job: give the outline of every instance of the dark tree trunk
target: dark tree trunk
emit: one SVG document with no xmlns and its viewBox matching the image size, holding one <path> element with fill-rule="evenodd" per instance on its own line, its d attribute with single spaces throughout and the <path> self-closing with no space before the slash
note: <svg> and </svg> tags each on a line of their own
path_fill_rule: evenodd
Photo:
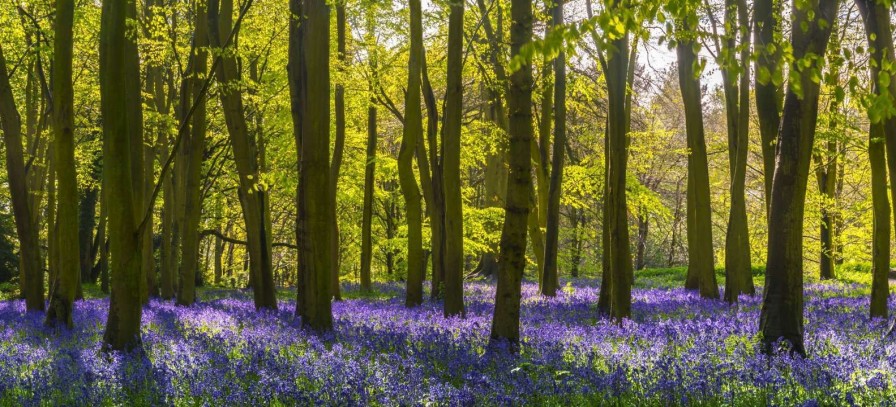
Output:
<svg viewBox="0 0 896 407">
<path fill-rule="evenodd" d="M 542 295 L 555 296 L 559 286 L 558 255 L 560 219 L 560 202 L 565 154 L 566 136 L 566 58 L 565 53 L 561 51 L 553 62 L 554 66 L 554 101 L 553 105 L 554 121 L 554 137 L 549 187 L 546 211 L 546 231 L 544 269 L 542 273 L 541 288 Z M 552 29 L 564 24 L 563 0 L 557 0 L 552 7 Z"/>
<path fill-rule="evenodd" d="M 329 60 L 330 38 L 330 8 L 325 0 L 290 0 L 290 8 L 293 17 L 290 22 L 289 73 L 292 114 L 299 164 L 299 185 L 297 191 L 297 211 L 296 234 L 299 250 L 298 263 L 296 315 L 301 317 L 303 325 L 317 331 L 332 331 L 333 320 L 331 304 L 330 283 L 332 262 L 330 233 L 331 207 L 335 202 L 329 202 L 330 174 L 329 152 L 330 144 L 330 106 L 329 101 L 330 67 Z"/>
<path fill-rule="evenodd" d="M 464 259 L 463 205 L 461 193 L 460 165 L 461 147 L 461 131 L 463 116 L 463 83 L 462 79 L 463 67 L 464 29 L 464 0 L 452 0 L 450 4 L 448 35 L 447 80 L 444 113 L 442 145 L 444 204 L 444 252 L 443 257 L 444 289 L 444 315 L 447 317 L 465 314 L 463 291 Z"/>
<path fill-rule="evenodd" d="M 760 330 L 766 352 L 774 352 L 773 344 L 781 338 L 790 343 L 794 352 L 805 355 L 803 320 L 803 226 L 806 192 L 817 118 L 820 85 L 812 80 L 811 70 L 821 70 L 825 53 L 838 6 L 837 0 L 820 0 L 809 7 L 792 9 L 793 17 L 791 40 L 793 45 L 795 62 L 813 56 L 809 68 L 802 69 L 799 75 L 788 86 L 778 138 L 776 164 L 769 217 L 769 232 L 766 280 L 760 318 Z M 808 31 L 800 29 L 808 24 Z"/>
<path fill-rule="evenodd" d="M 509 124 L 509 179 L 507 187 L 504 224 L 501 237 L 495 305 L 490 337 L 493 343 L 506 340 L 514 346 L 518 343 L 520 336 L 519 320 L 520 316 L 521 282 L 526 263 L 526 238 L 532 190 L 531 171 L 531 145 L 534 132 L 532 118 L 532 68 L 530 63 L 523 63 L 521 67 L 510 76 L 508 98 Z M 531 0 L 511 0 L 511 57 L 519 55 L 524 46 L 531 41 L 533 20 Z"/>
</svg>

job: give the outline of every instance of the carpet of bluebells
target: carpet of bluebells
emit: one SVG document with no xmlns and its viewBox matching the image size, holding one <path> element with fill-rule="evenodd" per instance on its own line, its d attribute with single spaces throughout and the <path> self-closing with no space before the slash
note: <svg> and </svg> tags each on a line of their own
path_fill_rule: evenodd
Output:
<svg viewBox="0 0 896 407">
<path fill-rule="evenodd" d="M 205 292 L 203 301 L 188 309 L 153 300 L 143 313 L 144 354 L 104 354 L 99 348 L 108 302 L 102 298 L 78 302 L 73 331 L 45 328 L 42 314 L 25 314 L 22 301 L 0 301 L 0 405 L 522 405 L 896 405 L 896 339 L 883 339 L 887 321 L 869 319 L 865 286 L 841 283 L 806 286 L 807 357 L 764 357 L 756 340 L 759 297 L 744 297 L 739 307 L 703 299 L 682 289 L 640 288 L 634 291 L 633 319 L 619 326 L 595 317 L 599 287 L 596 281 L 581 280 L 568 283 L 557 299 L 540 298 L 534 284 L 525 283 L 522 314 L 523 344 L 519 355 L 487 347 L 494 285 L 474 282 L 466 286 L 467 318 L 443 319 L 439 303 L 431 302 L 413 310 L 403 307 L 403 292 L 398 284 L 378 285 L 379 295 L 334 303 L 335 333 L 319 337 L 302 330 L 293 314 L 294 302 L 281 301 L 279 312 L 255 313 L 250 294 L 242 291 Z"/>
</svg>

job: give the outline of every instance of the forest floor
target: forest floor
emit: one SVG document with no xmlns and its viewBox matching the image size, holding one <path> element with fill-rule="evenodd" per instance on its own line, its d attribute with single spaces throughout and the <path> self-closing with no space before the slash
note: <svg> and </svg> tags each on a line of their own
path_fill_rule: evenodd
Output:
<svg viewBox="0 0 896 407">
<path fill-rule="evenodd" d="M 73 331 L 44 328 L 42 315 L 25 313 L 22 301 L 0 301 L 0 405 L 576 405 L 893 405 L 896 398 L 896 342 L 882 337 L 887 321 L 868 319 L 867 272 L 842 267 L 841 280 L 806 284 L 807 359 L 783 356 L 769 359 L 760 353 L 756 334 L 760 296 L 744 296 L 736 307 L 680 289 L 684 269 L 645 270 L 637 272 L 632 319 L 619 326 L 598 318 L 595 311 L 600 282 L 587 279 L 566 280 L 561 294 L 550 300 L 537 295 L 537 285 L 525 282 L 521 320 L 523 342 L 519 356 L 487 347 L 494 291 L 492 283 L 476 282 L 466 284 L 467 318 L 443 319 L 439 302 L 428 302 L 414 310 L 403 307 L 403 289 L 399 283 L 378 283 L 375 295 L 359 296 L 356 285 L 344 284 L 346 300 L 334 304 L 335 333 L 320 336 L 301 330 L 293 314 L 294 294 L 284 289 L 278 312 L 255 313 L 250 293 L 243 290 L 204 290 L 201 303 L 185 308 L 154 300 L 143 310 L 143 354 L 105 354 L 98 350 L 109 301 L 100 297 L 77 302 Z"/>
</svg>

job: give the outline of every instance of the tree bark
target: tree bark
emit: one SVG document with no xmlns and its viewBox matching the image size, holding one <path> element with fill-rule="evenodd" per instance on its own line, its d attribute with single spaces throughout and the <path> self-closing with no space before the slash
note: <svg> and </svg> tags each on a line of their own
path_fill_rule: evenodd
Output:
<svg viewBox="0 0 896 407">
<path fill-rule="evenodd" d="M 421 85 L 421 60 L 423 52 L 422 35 L 422 12 L 419 0 L 410 0 L 410 41 L 411 47 L 408 65 L 408 77 L 407 94 L 405 102 L 405 120 L 402 140 L 398 160 L 399 182 L 406 206 L 406 219 L 408 227 L 407 242 L 407 282 L 406 305 L 410 307 L 419 305 L 422 301 L 423 263 L 422 240 L 422 215 L 421 196 L 413 170 L 413 160 L 417 143 L 420 139 L 422 134 Z"/>
<path fill-rule="evenodd" d="M 812 80 L 813 73 L 819 76 L 838 5 L 837 0 L 815 0 L 801 10 L 794 6 L 791 38 L 795 61 L 790 69 L 797 69 L 801 61 L 809 61 L 809 65 L 800 69 L 797 78 L 788 83 L 787 91 L 778 139 L 776 162 L 769 219 L 769 232 L 766 280 L 760 318 L 760 329 L 766 352 L 774 352 L 773 345 L 780 339 L 789 342 L 794 352 L 805 355 L 803 320 L 803 227 L 806 192 L 818 111 L 820 85 Z M 808 30 L 803 31 L 802 26 L 808 26 Z M 815 18 L 808 17 L 811 12 Z"/>
<path fill-rule="evenodd" d="M 57 203 L 57 231 L 56 235 L 59 259 L 59 269 L 55 280 L 51 282 L 49 306 L 46 317 L 46 324 L 51 326 L 61 324 L 71 328 L 73 323 L 72 319 L 73 303 L 77 289 L 80 284 L 80 257 L 78 229 L 78 191 L 76 175 L 74 132 L 74 103 L 72 79 L 72 53 L 73 48 L 72 35 L 74 12 L 74 0 L 56 0 L 56 11 L 54 45 L 53 82 L 53 116 L 55 138 L 54 149 L 59 192 Z"/>
<path fill-rule="evenodd" d="M 20 289 L 25 299 L 25 303 L 27 311 L 44 311 L 44 293 L 43 274 L 39 240 L 39 224 L 33 221 L 39 217 L 32 209 L 27 182 L 28 172 L 24 158 L 21 121 L 9 80 L 9 76 L 3 51 L 0 46 L 0 123 L 2 127 L 5 146 L 6 166 L 13 212 L 19 241 L 20 273 Z"/>
<path fill-rule="evenodd" d="M 464 35 L 463 29 L 464 7 L 464 0 L 453 0 L 449 2 L 450 10 L 448 32 L 448 61 L 442 144 L 442 153 L 444 184 L 444 254 L 443 258 L 444 276 L 444 313 L 445 317 L 465 315 L 463 288 L 464 262 L 463 201 L 462 203 L 460 171 L 461 133 L 463 109 L 463 80 L 462 82 Z"/>
<path fill-rule="evenodd" d="M 296 315 L 300 317 L 303 325 L 317 331 L 331 331 L 333 323 L 330 290 L 330 283 L 332 262 L 330 232 L 330 208 L 335 202 L 329 202 L 330 175 L 329 168 L 330 128 L 330 67 L 329 60 L 330 38 L 330 11 L 326 0 L 290 0 L 290 8 L 293 17 L 290 22 L 289 73 L 292 114 L 299 164 L 299 185 L 297 191 L 297 211 L 296 234 L 299 248 L 298 265 Z"/>
<path fill-rule="evenodd" d="M 701 297 L 714 299 L 719 298 L 718 287 L 715 275 L 713 258 L 714 254 L 712 234 L 712 216 L 709 187 L 708 162 L 704 132 L 701 88 L 698 67 L 699 63 L 693 29 L 688 23 L 689 15 L 680 20 L 681 27 L 676 49 L 678 60 L 678 75 L 685 112 L 688 154 L 687 228 L 688 252 L 688 269 L 685 288 L 692 290 L 699 290 Z"/>
<path fill-rule="evenodd" d="M 761 142 L 761 150 L 763 162 L 764 184 L 765 199 L 767 212 L 770 210 L 772 185 L 775 168 L 776 142 L 781 116 L 783 97 L 782 86 L 784 74 L 782 63 L 782 49 L 780 45 L 783 41 L 780 18 L 783 14 L 782 0 L 755 0 L 753 4 L 753 38 L 758 55 L 754 62 L 755 72 L 754 91 Z"/>
<path fill-rule="evenodd" d="M 727 0 L 726 4 L 725 21 L 725 58 L 722 62 L 722 73 L 724 86 L 728 140 L 730 184 L 730 205 L 725 244 L 725 264 L 726 276 L 724 298 L 730 303 L 736 303 L 740 294 L 755 294 L 755 289 L 752 278 L 750 247 L 746 207 L 745 187 L 749 141 L 749 115 L 750 109 L 749 92 L 750 74 L 748 62 L 750 57 L 750 31 L 747 5 L 745 0 Z M 740 49 L 739 62 L 737 55 L 738 45 Z"/>
<path fill-rule="evenodd" d="M 524 61 L 519 69 L 510 75 L 508 87 L 509 135 L 509 178 L 507 188 L 504 223 L 501 237 L 495 305 L 490 336 L 491 344 L 506 340 L 515 349 L 520 339 L 520 320 L 521 282 L 526 263 L 525 259 L 527 226 L 532 195 L 531 165 L 531 145 L 534 132 L 532 117 L 532 91 L 533 83 L 531 62 Z M 511 0 L 511 58 L 518 56 L 525 45 L 531 42 L 533 18 L 531 0 Z"/>
<path fill-rule="evenodd" d="M 335 115 L 335 134 L 333 156 L 330 165 L 330 199 L 334 204 L 331 208 L 330 220 L 332 249 L 331 250 L 332 262 L 330 282 L 333 299 L 337 301 L 341 300 L 341 295 L 339 282 L 340 264 L 340 246 L 338 221 L 335 210 L 336 196 L 345 140 L 345 96 L 344 75 L 340 74 L 336 82 L 334 99 Z M 337 63 L 337 70 L 341 72 L 345 71 L 347 62 L 346 53 L 346 29 L 345 0 L 336 0 Z"/>
<path fill-rule="evenodd" d="M 239 192 L 247 238 L 251 274 L 257 284 L 252 286 L 255 308 L 277 310 L 276 289 L 274 285 L 272 259 L 272 240 L 271 231 L 267 224 L 270 214 L 270 207 L 267 188 L 261 179 L 262 175 L 256 143 L 249 130 L 240 85 L 241 77 L 235 54 L 230 50 L 223 50 L 215 73 L 218 81 L 222 88 L 219 93 L 236 165 L 240 184 Z M 223 47 L 228 37 L 232 38 L 240 27 L 235 27 L 233 23 L 234 5 L 232 0 L 208 0 L 208 30 L 211 45 L 219 50 Z"/>
<path fill-rule="evenodd" d="M 554 122 L 554 137 L 549 187 L 546 212 L 546 231 L 544 265 L 544 269 L 542 273 L 541 288 L 542 295 L 554 297 L 559 286 L 558 257 L 560 219 L 560 201 L 562 186 L 566 139 L 566 59 L 565 52 L 561 51 L 553 61 L 554 68 L 553 106 Z M 555 0 L 551 9 L 552 29 L 556 29 L 564 24 L 563 0 Z"/>
<path fill-rule="evenodd" d="M 131 134 L 139 131 L 132 115 L 127 113 L 127 101 L 131 87 L 121 85 L 132 80 L 140 73 L 132 71 L 134 65 L 129 63 L 128 40 L 126 36 L 126 22 L 129 6 L 125 1 L 105 0 L 102 7 L 100 62 L 101 105 L 103 117 L 103 153 L 105 158 L 103 167 L 104 203 L 115 202 L 108 205 L 109 251 L 111 262 L 111 294 L 108 318 L 103 340 L 103 348 L 107 350 L 128 350 L 141 347 L 140 330 L 141 319 L 142 251 L 138 234 L 138 225 L 142 207 L 136 200 L 136 189 L 143 186 L 133 184 Z"/>
<path fill-rule="evenodd" d="M 888 280 L 890 253 L 890 222 L 889 204 L 886 193 L 887 177 L 886 173 L 888 169 L 892 180 L 896 171 L 896 117 L 889 115 L 878 115 L 869 110 L 871 124 L 869 146 L 869 157 L 871 166 L 873 213 L 874 224 L 872 242 L 872 288 L 870 313 L 872 317 L 887 317 L 887 299 L 889 295 L 889 285 Z M 870 72 L 875 96 L 880 98 L 888 94 L 890 104 L 896 103 L 896 81 L 891 80 L 886 93 L 880 83 L 880 71 L 884 61 L 896 62 L 890 12 L 883 3 L 872 0 L 855 0 L 862 16 L 871 54 Z M 894 211 L 896 211 L 896 187 L 891 181 L 890 190 Z M 886 142 L 881 146 L 881 138 Z M 884 167 L 884 160 L 888 168 Z M 886 155 L 883 151 L 886 146 Z"/>
</svg>

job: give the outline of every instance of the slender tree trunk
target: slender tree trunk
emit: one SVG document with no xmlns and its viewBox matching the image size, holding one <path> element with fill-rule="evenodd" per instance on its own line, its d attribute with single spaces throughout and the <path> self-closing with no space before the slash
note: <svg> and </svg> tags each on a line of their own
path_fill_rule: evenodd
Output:
<svg viewBox="0 0 896 407">
<path fill-rule="evenodd" d="M 79 247 L 80 283 L 95 283 L 92 274 L 92 269 L 96 253 L 95 247 L 93 247 L 94 235 L 94 231 L 96 228 L 96 212 L 99 194 L 99 189 L 94 187 L 89 187 L 84 192 L 79 204 L 79 229 L 78 233 Z"/>
<path fill-rule="evenodd" d="M 434 93 L 429 78 L 425 51 L 422 61 L 422 81 L 423 97 L 427 115 L 427 124 L 426 137 L 429 149 L 429 166 L 433 170 L 431 179 L 425 178 L 427 163 L 418 156 L 418 160 L 421 170 L 421 178 L 425 192 L 427 182 L 431 183 L 429 192 L 431 195 L 428 206 L 431 230 L 431 243 L 433 262 L 431 284 L 431 298 L 436 299 L 442 297 L 445 277 L 445 260 L 444 256 L 445 242 L 445 208 L 443 163 L 440 158 L 438 134 L 439 128 L 439 116 Z M 421 151 L 425 151 L 422 140 L 417 142 L 422 146 L 418 150 L 418 155 Z"/>
<path fill-rule="evenodd" d="M 724 298 L 730 303 L 736 303 L 740 294 L 755 294 L 755 289 L 752 279 L 750 248 L 746 208 L 745 185 L 749 145 L 750 75 L 747 63 L 750 57 L 750 31 L 747 5 L 745 0 L 727 0 L 726 4 L 725 21 L 726 50 L 722 71 L 724 85 L 728 139 L 730 183 L 730 195 L 731 199 L 725 243 L 725 261 L 726 277 Z M 738 36 L 740 37 L 740 59 L 737 58 Z"/>
<path fill-rule="evenodd" d="M 9 75 L 2 47 L 0 47 L 0 120 L 5 146 L 6 168 L 14 217 L 19 241 L 20 273 L 20 289 L 25 299 L 25 303 L 27 311 L 44 311 L 44 291 L 42 261 L 40 251 L 38 224 L 33 221 L 39 217 L 31 208 L 27 180 L 28 174 L 24 157 L 21 121 L 9 80 Z"/>
<path fill-rule="evenodd" d="M 339 176 L 342 160 L 345 141 L 345 88 L 343 82 L 345 76 L 340 74 L 335 87 L 334 103 L 335 111 L 335 135 L 333 155 L 330 165 L 330 199 L 334 204 L 331 208 L 330 220 L 332 249 L 331 250 L 332 262 L 330 282 L 331 286 L 331 294 L 336 301 L 342 300 L 339 283 L 340 263 L 340 247 L 338 221 L 335 211 L 336 197 Z M 345 0 L 336 0 L 337 62 L 337 70 L 341 72 L 345 71 L 348 60 L 346 56 L 346 29 Z"/>
<path fill-rule="evenodd" d="M 329 60 L 330 38 L 330 9 L 325 0 L 290 0 L 290 9 L 293 16 L 290 23 L 289 72 L 293 125 L 299 159 L 299 185 L 297 191 L 297 213 L 296 232 L 299 249 L 298 264 L 296 315 L 302 317 L 302 324 L 318 331 L 331 331 L 333 323 L 330 290 L 330 283 L 332 262 L 330 232 L 330 208 L 336 202 L 329 202 L 330 174 L 329 152 L 330 142 L 330 67 Z"/>
<path fill-rule="evenodd" d="M 126 113 L 130 87 L 121 84 L 135 80 L 139 73 L 132 70 L 134 66 L 129 62 L 128 41 L 126 34 L 126 23 L 129 6 L 124 1 L 104 0 L 102 10 L 100 60 L 100 77 L 104 143 L 103 189 L 104 203 L 116 203 L 108 205 L 109 253 L 111 260 L 111 295 L 108 318 L 103 340 L 103 348 L 109 350 L 127 350 L 141 347 L 140 330 L 141 320 L 142 250 L 138 233 L 138 225 L 142 207 L 136 200 L 136 189 L 143 186 L 133 184 L 131 133 L 139 132 L 131 114 Z"/>
<path fill-rule="evenodd" d="M 55 280 L 51 282 L 49 307 L 47 311 L 46 320 L 47 325 L 63 324 L 68 327 L 72 327 L 73 303 L 77 289 L 80 284 L 80 257 L 78 227 L 78 192 L 76 174 L 74 131 L 74 112 L 72 76 L 72 52 L 73 48 L 72 35 L 74 12 L 74 0 L 56 0 L 53 76 L 53 116 L 55 139 L 55 155 L 57 175 L 59 182 L 57 234 L 56 235 L 59 258 L 59 270 Z"/>
<path fill-rule="evenodd" d="M 820 227 L 820 243 L 819 274 L 820 279 L 835 279 L 834 264 L 836 247 L 834 245 L 834 214 L 835 210 L 833 202 L 836 198 L 837 168 L 837 143 L 834 139 L 827 142 L 826 154 L 816 154 L 816 167 L 815 174 L 820 193 L 823 199 L 820 210 L 821 214 Z"/>
<path fill-rule="evenodd" d="M 268 191 L 262 182 L 257 147 L 248 127 L 241 89 L 238 84 L 242 80 L 236 58 L 232 52 L 224 52 L 215 72 L 218 82 L 223 85 L 220 95 L 223 110 L 240 182 L 239 192 L 245 226 L 252 278 L 257 284 L 253 286 L 253 296 L 256 309 L 277 309 L 276 300 L 276 289 L 274 285 L 272 259 L 272 240 L 271 231 L 266 222 L 270 215 Z M 218 50 L 225 46 L 228 38 L 233 38 L 238 27 L 233 24 L 234 5 L 232 0 L 208 0 L 208 25 L 210 44 Z"/>
<path fill-rule="evenodd" d="M 372 246 L 371 237 L 375 179 L 377 140 L 377 107 L 375 98 L 371 97 L 368 103 L 367 116 L 367 136 L 362 221 L 360 278 L 361 290 L 365 292 L 371 292 L 371 274 Z M 378 76 L 375 28 L 375 14 L 372 10 L 368 10 L 366 25 L 367 33 L 368 61 L 371 77 L 370 83 L 367 85 L 372 96 L 377 85 Z"/>
<path fill-rule="evenodd" d="M 605 233 L 604 270 L 608 287 L 602 291 L 606 300 L 599 299 L 599 309 L 602 301 L 605 310 L 611 318 L 620 322 L 631 315 L 631 287 L 633 279 L 633 268 L 629 238 L 628 219 L 628 209 L 626 199 L 626 187 L 630 117 L 630 101 L 628 93 L 628 83 L 633 71 L 630 65 L 632 60 L 629 47 L 629 36 L 627 32 L 622 36 L 611 41 L 606 60 L 606 72 L 609 112 L 607 131 L 607 157 L 605 213 L 604 220 L 607 224 Z M 630 6 L 625 2 L 613 4 L 607 12 L 617 12 Z"/>
<path fill-rule="evenodd" d="M 410 307 L 418 305 L 422 302 L 422 225 L 422 212 L 420 191 L 413 170 L 413 161 L 416 145 L 422 133 L 421 87 L 422 29 L 422 13 L 419 0 L 410 0 L 410 33 L 411 48 L 408 66 L 408 82 L 405 106 L 405 122 L 398 162 L 399 182 L 406 206 L 406 218 L 408 226 L 407 245 L 407 288 L 406 305 Z"/>
<path fill-rule="evenodd" d="M 782 66 L 782 49 L 779 38 L 783 38 L 780 19 L 783 14 L 782 0 L 755 0 L 753 4 L 753 37 L 758 56 L 754 61 L 755 77 L 755 98 L 761 143 L 761 150 L 763 163 L 764 187 L 766 206 L 767 212 L 770 208 L 773 177 L 775 170 L 776 143 L 781 116 L 783 97 L 782 86 L 784 75 L 784 66 Z"/>
<path fill-rule="evenodd" d="M 448 40 L 447 83 L 444 112 L 442 151 L 444 186 L 444 255 L 443 259 L 444 273 L 444 316 L 465 315 L 463 290 L 464 258 L 463 205 L 461 191 L 460 169 L 461 131 L 463 115 L 463 82 L 462 78 L 464 37 L 463 21 L 464 15 L 464 0 L 453 0 L 449 2 L 450 7 Z"/>
<path fill-rule="evenodd" d="M 198 0 L 194 5 L 195 14 L 194 31 L 194 53 L 192 57 L 192 75 L 189 85 L 196 107 L 191 118 L 191 127 L 189 137 L 184 137 L 180 150 L 185 167 L 182 193 L 183 205 L 183 219 L 180 232 L 181 261 L 179 266 L 176 304 L 184 306 L 192 305 L 196 299 L 196 275 L 200 265 L 199 260 L 200 243 L 199 228 L 201 217 L 202 198 L 201 193 L 201 171 L 207 126 L 206 112 L 207 108 L 207 97 L 202 93 L 203 81 L 207 72 L 209 36 L 207 17 L 207 3 Z"/>
<path fill-rule="evenodd" d="M 699 291 L 702 298 L 720 298 L 714 270 L 714 254 L 712 234 L 712 216 L 709 186 L 708 162 L 704 132 L 701 87 L 697 68 L 699 61 L 695 49 L 695 41 L 688 36 L 692 35 L 687 15 L 680 23 L 684 33 L 683 38 L 679 38 L 677 48 L 679 81 L 685 110 L 688 156 L 687 228 L 688 252 L 688 270 L 685 288 Z"/>
<path fill-rule="evenodd" d="M 817 118 L 820 85 L 812 80 L 812 71 L 821 72 L 825 53 L 838 6 L 837 0 L 818 0 L 800 9 L 792 7 L 793 21 L 791 39 L 793 46 L 795 62 L 792 69 L 802 60 L 810 62 L 788 86 L 778 140 L 776 163 L 769 219 L 769 232 L 766 280 L 760 318 L 760 328 L 766 352 L 773 352 L 773 344 L 782 338 L 791 344 L 794 352 L 804 355 L 803 330 L 803 261 L 802 251 L 805 199 Z M 800 28 L 807 25 L 808 31 Z M 808 17 L 811 12 L 815 18 Z"/>
<path fill-rule="evenodd" d="M 561 51 L 553 62 L 554 66 L 554 102 L 553 106 L 554 120 L 554 137 L 548 196 L 546 212 L 546 234 L 544 268 L 542 273 L 541 290 L 542 294 L 548 296 L 555 296 L 559 287 L 558 256 L 560 217 L 560 202 L 565 154 L 566 136 L 566 61 L 565 52 Z M 552 30 L 564 24 L 563 0 L 556 0 L 551 9 L 552 21 Z"/>
<path fill-rule="evenodd" d="M 645 268 L 645 256 L 646 246 L 649 230 L 649 217 L 643 214 L 638 216 L 637 220 L 638 230 L 636 249 L 635 270 L 641 270 Z"/>
<path fill-rule="evenodd" d="M 526 263 L 525 257 L 527 226 L 532 191 L 531 168 L 531 145 L 534 132 L 532 119 L 532 90 L 533 84 L 531 63 L 525 62 L 509 78 L 508 104 L 509 120 L 509 179 L 507 187 L 504 224 L 501 237 L 495 305 L 490 336 L 491 342 L 508 341 L 515 348 L 520 338 L 520 323 L 521 282 Z M 531 0 L 511 0 L 511 58 L 519 55 L 525 45 L 531 42 L 533 20 Z"/>
<path fill-rule="evenodd" d="M 869 146 L 869 156 L 871 165 L 873 213 L 874 224 L 872 242 L 872 288 L 870 313 L 872 317 L 888 317 L 887 302 L 889 294 L 889 285 L 888 280 L 890 253 L 890 212 L 886 191 L 887 179 L 885 161 L 891 177 L 890 191 L 892 198 L 894 211 L 896 211 L 896 185 L 893 185 L 892 179 L 896 173 L 896 116 L 888 114 L 880 115 L 869 110 L 871 124 Z M 885 61 L 896 61 L 890 13 L 884 3 L 871 0 L 855 0 L 862 16 L 871 54 L 870 73 L 875 95 L 889 94 L 890 103 L 895 103 L 896 81 L 890 80 L 885 93 L 880 70 Z M 886 150 L 886 158 L 883 148 L 885 144 Z M 882 146 L 881 139 L 885 140 Z"/>
</svg>

